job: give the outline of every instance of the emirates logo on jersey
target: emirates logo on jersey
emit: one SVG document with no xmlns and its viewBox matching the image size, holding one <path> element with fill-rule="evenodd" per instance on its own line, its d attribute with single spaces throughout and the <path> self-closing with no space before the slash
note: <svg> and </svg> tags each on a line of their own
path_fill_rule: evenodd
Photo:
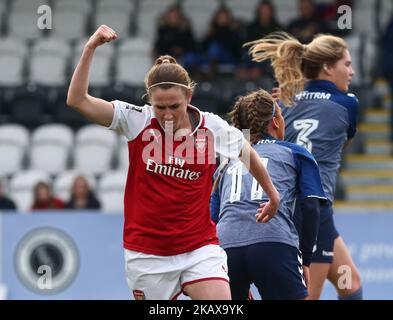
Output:
<svg viewBox="0 0 393 320">
<path fill-rule="evenodd" d="M 146 171 L 166 176 L 174 177 L 187 180 L 193 181 L 199 179 L 202 173 L 198 171 L 193 171 L 189 169 L 184 169 L 185 160 L 180 158 L 174 157 L 169 157 L 168 164 L 164 164 L 158 163 L 152 159 L 147 159 L 146 167 Z"/>
</svg>

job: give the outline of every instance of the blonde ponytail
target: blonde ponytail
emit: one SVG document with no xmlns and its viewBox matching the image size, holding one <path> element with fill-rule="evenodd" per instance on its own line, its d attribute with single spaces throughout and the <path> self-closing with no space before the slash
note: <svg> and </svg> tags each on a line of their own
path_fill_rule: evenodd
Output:
<svg viewBox="0 0 393 320">
<path fill-rule="evenodd" d="M 303 90 L 306 79 L 303 74 L 302 69 L 302 63 L 303 55 L 307 47 L 291 36 L 286 33 L 281 32 L 277 33 L 273 33 L 264 38 L 247 43 L 243 46 L 250 46 L 249 52 L 253 61 L 262 62 L 260 61 L 270 60 L 273 68 L 276 79 L 278 81 L 281 93 L 280 99 L 284 102 L 285 105 L 291 105 L 293 102 L 293 97 Z"/>
</svg>

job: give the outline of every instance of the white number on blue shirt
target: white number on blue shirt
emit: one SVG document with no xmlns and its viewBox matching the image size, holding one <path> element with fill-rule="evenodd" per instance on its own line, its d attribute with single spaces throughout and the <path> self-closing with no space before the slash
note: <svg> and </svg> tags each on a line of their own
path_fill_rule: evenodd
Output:
<svg viewBox="0 0 393 320">
<path fill-rule="evenodd" d="M 294 129 L 296 130 L 300 130 L 300 131 L 297 136 L 296 143 L 299 145 L 304 146 L 311 154 L 312 150 L 312 143 L 310 139 L 308 138 L 311 133 L 315 131 L 318 127 L 319 123 L 319 120 L 311 119 L 304 119 L 300 120 L 295 120 L 294 123 Z"/>
<path fill-rule="evenodd" d="M 242 176 L 243 164 L 239 161 L 228 169 L 227 173 L 232 175 L 232 180 L 230 198 L 230 202 L 232 203 L 240 200 L 242 180 Z M 250 199 L 253 200 L 262 200 L 264 190 L 256 180 L 257 179 L 253 178 L 252 183 Z M 266 169 L 267 168 L 268 158 L 261 158 L 262 163 Z"/>
</svg>

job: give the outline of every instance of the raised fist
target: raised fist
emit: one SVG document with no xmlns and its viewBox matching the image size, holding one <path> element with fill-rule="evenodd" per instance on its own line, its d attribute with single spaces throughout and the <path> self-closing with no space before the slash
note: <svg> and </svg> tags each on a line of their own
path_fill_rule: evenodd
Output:
<svg viewBox="0 0 393 320">
<path fill-rule="evenodd" d="M 89 39 L 86 45 L 86 46 L 94 49 L 103 44 L 111 41 L 117 39 L 117 35 L 115 31 L 109 27 L 105 25 L 101 25 Z"/>
</svg>

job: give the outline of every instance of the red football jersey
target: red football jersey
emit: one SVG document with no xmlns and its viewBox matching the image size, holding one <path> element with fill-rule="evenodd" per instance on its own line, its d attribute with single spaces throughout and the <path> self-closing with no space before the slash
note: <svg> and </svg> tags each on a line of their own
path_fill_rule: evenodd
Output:
<svg viewBox="0 0 393 320">
<path fill-rule="evenodd" d="M 244 141 L 243 134 L 216 115 L 201 111 L 191 105 L 187 107 L 198 116 L 199 122 L 194 130 L 179 138 L 165 132 L 154 115 L 153 108 L 147 105 L 142 107 L 114 100 L 114 117 L 110 128 L 125 136 L 128 140 L 129 158 L 129 167 L 124 198 L 125 218 L 123 240 L 126 249 L 157 255 L 175 255 L 191 251 L 208 244 L 218 244 L 215 225 L 211 220 L 209 205 L 211 189 L 216 157 L 237 158 L 243 146 Z"/>
</svg>

